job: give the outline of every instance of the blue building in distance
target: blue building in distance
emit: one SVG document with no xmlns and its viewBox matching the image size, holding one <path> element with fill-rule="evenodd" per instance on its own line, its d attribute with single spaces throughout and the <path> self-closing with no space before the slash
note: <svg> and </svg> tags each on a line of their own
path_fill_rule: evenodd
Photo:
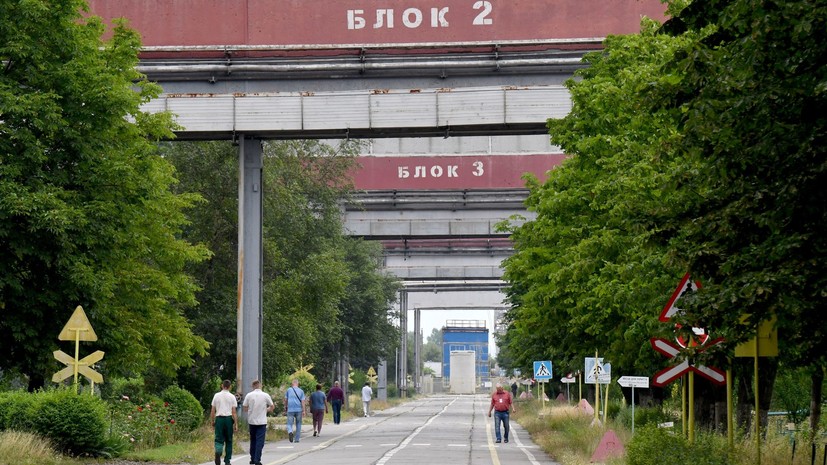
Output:
<svg viewBox="0 0 827 465">
<path fill-rule="evenodd" d="M 480 386 L 490 381 L 489 364 L 489 331 L 486 326 L 486 320 L 447 320 L 446 325 L 442 328 L 443 350 L 442 368 L 443 384 L 449 382 L 451 373 L 450 359 L 452 351 L 475 351 L 475 359 L 476 385 Z"/>
</svg>

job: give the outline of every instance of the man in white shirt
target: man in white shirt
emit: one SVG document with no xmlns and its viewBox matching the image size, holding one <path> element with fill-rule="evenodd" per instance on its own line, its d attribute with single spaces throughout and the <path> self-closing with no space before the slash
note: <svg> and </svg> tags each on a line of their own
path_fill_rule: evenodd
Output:
<svg viewBox="0 0 827 465">
<path fill-rule="evenodd" d="M 222 453 L 225 451 L 225 464 L 230 465 L 232 454 L 233 433 L 237 430 L 237 412 L 236 414 L 237 401 L 236 397 L 229 390 L 232 384 L 230 380 L 224 380 L 222 384 L 222 390 L 215 394 L 211 403 L 211 422 L 215 429 L 215 434 L 214 438 L 215 446 L 215 465 L 220 465 Z"/>
<path fill-rule="evenodd" d="M 261 458 L 266 435 L 267 421 L 267 413 L 274 411 L 274 404 L 270 395 L 261 391 L 261 382 L 255 379 L 252 383 L 253 390 L 246 395 L 243 402 L 243 410 L 247 415 L 247 422 L 249 426 L 251 463 L 257 465 L 262 465 Z"/>
<path fill-rule="evenodd" d="M 373 392 L 368 381 L 367 381 L 362 389 L 362 399 L 364 415 L 365 417 L 369 417 L 370 408 L 370 404 L 372 397 Z"/>
</svg>

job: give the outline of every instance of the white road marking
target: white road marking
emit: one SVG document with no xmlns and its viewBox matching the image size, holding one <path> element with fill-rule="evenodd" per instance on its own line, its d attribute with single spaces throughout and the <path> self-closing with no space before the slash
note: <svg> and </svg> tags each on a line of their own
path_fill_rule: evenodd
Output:
<svg viewBox="0 0 827 465">
<path fill-rule="evenodd" d="M 426 423 L 414 430 L 414 432 L 402 441 L 400 445 L 384 454 L 384 456 L 377 461 L 375 465 L 385 465 L 395 454 L 403 449 L 426 427 L 430 424 L 450 407 L 457 399 L 455 398 L 438 413 L 429 419 Z"/>
</svg>

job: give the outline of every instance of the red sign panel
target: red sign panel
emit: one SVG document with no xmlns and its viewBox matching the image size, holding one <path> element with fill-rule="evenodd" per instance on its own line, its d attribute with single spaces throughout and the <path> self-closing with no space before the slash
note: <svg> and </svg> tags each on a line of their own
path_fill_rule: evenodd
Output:
<svg viewBox="0 0 827 465">
<path fill-rule="evenodd" d="M 406 157 L 388 156 L 379 157 L 371 156 L 363 156 L 359 158 L 360 167 L 353 177 L 357 189 L 365 190 L 410 189 L 495 189 L 524 188 L 523 174 L 528 172 L 532 173 L 542 180 L 546 180 L 546 172 L 561 164 L 565 158 L 565 154 L 533 154 L 531 155 L 516 155 L 410 156 Z"/>
<path fill-rule="evenodd" d="M 277 1 L 273 0 L 88 0 L 91 12 L 108 20 L 125 16 L 130 22 L 130 26 L 142 33 L 144 46 L 239 45 L 341 45 L 410 44 L 600 38 L 612 34 L 637 33 L 642 15 L 663 20 L 666 6 L 659 0 L 514 0 L 508 2 L 485 0 L 396 0 L 392 1 L 366 0 Z"/>
</svg>

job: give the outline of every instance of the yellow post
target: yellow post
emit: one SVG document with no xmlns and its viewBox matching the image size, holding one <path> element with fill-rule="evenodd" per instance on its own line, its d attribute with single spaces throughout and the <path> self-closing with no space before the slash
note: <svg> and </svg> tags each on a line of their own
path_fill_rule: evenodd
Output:
<svg viewBox="0 0 827 465">
<path fill-rule="evenodd" d="M 728 443 L 730 451 L 731 453 L 734 449 L 734 440 L 733 417 L 733 390 L 732 373 L 731 362 L 726 373 L 727 379 L 727 383 L 726 387 L 727 391 L 727 421 Z"/>
<path fill-rule="evenodd" d="M 611 380 L 610 378 L 610 382 L 605 389 L 604 407 L 603 414 L 603 424 L 607 426 L 606 420 L 607 422 L 608 399 L 609 393 L 609 388 L 611 384 Z"/>
<path fill-rule="evenodd" d="M 74 384 L 76 395 L 79 391 L 78 377 L 79 353 L 80 329 L 75 329 L 75 352 L 74 375 Z"/>
<path fill-rule="evenodd" d="M 755 433 L 757 465 L 760 465 L 761 461 L 760 432 L 760 415 L 759 392 L 759 338 L 758 330 L 756 330 L 755 345 L 754 368 L 754 385 L 755 407 Z"/>
<path fill-rule="evenodd" d="M 690 371 L 688 375 L 688 439 L 690 444 L 694 442 L 694 434 L 695 430 L 694 417 L 694 372 Z"/>
<path fill-rule="evenodd" d="M 681 414 L 682 436 L 687 438 L 687 413 L 686 406 L 687 398 L 686 394 L 687 384 L 687 376 L 681 376 Z"/>
</svg>

